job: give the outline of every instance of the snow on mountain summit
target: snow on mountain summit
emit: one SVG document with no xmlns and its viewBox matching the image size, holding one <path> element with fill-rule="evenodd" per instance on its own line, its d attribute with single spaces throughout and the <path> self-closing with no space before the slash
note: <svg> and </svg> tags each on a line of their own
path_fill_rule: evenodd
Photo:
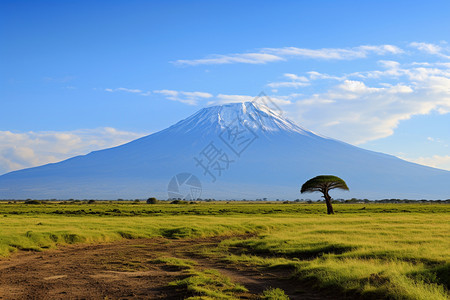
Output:
<svg viewBox="0 0 450 300">
<path fill-rule="evenodd" d="M 314 133 L 300 127 L 292 121 L 276 112 L 265 105 L 253 102 L 243 102 L 241 103 L 232 103 L 204 108 L 187 118 L 170 127 L 171 130 L 182 131 L 186 132 L 195 129 L 205 129 L 218 127 L 222 129 L 232 125 L 237 122 L 250 128 L 256 131 L 267 132 L 265 133 L 282 131 L 287 132 L 295 132 L 305 135 L 309 135 Z"/>
</svg>

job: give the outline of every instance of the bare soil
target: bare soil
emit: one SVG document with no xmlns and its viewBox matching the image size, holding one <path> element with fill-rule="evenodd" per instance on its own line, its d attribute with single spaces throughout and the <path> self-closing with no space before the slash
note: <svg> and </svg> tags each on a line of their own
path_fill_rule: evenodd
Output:
<svg viewBox="0 0 450 300">
<path fill-rule="evenodd" d="M 171 240 L 161 238 L 147 239 L 123 240 L 118 242 L 92 245 L 72 245 L 42 252 L 20 252 L 7 259 L 0 260 L 0 299 L 183 299 L 191 295 L 186 290 L 168 286 L 170 282 L 186 277 L 186 273 L 179 269 L 169 267 L 163 263 L 156 263 L 155 259 L 163 257 L 174 257 L 196 261 L 195 269 L 215 269 L 245 287 L 250 291 L 239 295 L 240 299 L 258 299 L 260 294 L 269 287 L 278 287 L 284 290 L 291 299 L 337 299 L 337 295 L 329 295 L 314 290 L 309 286 L 289 277 L 293 270 L 279 269 L 270 271 L 238 265 L 231 265 L 217 259 L 205 257 L 198 254 L 201 247 L 215 247 L 224 237 Z"/>
</svg>

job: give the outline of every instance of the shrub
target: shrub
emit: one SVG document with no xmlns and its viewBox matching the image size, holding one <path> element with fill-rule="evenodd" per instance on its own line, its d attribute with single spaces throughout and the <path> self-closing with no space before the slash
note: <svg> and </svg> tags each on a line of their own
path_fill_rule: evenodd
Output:
<svg viewBox="0 0 450 300">
<path fill-rule="evenodd" d="M 159 201 L 154 197 L 149 198 L 147 200 L 147 204 L 157 204 Z"/>
<path fill-rule="evenodd" d="M 172 204 L 189 204 L 189 202 L 184 200 L 175 200 L 170 203 Z"/>
<path fill-rule="evenodd" d="M 26 199 L 25 204 L 42 204 L 42 202 L 37 200 L 27 200 Z"/>
</svg>

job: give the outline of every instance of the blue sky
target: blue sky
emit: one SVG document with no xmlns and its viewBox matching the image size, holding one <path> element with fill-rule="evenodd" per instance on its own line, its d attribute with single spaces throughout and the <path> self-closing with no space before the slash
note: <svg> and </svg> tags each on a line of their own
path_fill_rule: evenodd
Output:
<svg viewBox="0 0 450 300">
<path fill-rule="evenodd" d="M 276 101 L 290 118 L 309 130 L 369 149 L 395 155 L 408 160 L 450 170 L 450 25 L 448 1 L 39 1 L 0 1 L 0 164 L 0 174 L 13 170 L 60 160 L 99 149 L 114 146 L 165 128 L 203 107 L 222 103 L 250 100 L 263 91 Z"/>
</svg>

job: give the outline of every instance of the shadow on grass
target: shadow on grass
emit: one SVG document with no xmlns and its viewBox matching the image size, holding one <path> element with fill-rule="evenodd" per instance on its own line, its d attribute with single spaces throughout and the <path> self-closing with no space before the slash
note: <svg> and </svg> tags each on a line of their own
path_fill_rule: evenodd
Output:
<svg viewBox="0 0 450 300">
<path fill-rule="evenodd" d="M 261 242 L 253 243 L 250 245 L 244 242 L 236 244 L 228 249 L 232 254 L 239 255 L 243 254 L 250 255 L 255 255 L 267 258 L 271 258 L 275 257 L 280 258 L 297 258 L 301 260 L 312 260 L 323 256 L 329 254 L 341 254 L 355 250 L 357 248 L 341 245 L 336 245 L 324 244 L 311 249 L 298 249 L 290 251 L 271 250 L 270 248 L 264 248 L 268 246 Z"/>
</svg>

